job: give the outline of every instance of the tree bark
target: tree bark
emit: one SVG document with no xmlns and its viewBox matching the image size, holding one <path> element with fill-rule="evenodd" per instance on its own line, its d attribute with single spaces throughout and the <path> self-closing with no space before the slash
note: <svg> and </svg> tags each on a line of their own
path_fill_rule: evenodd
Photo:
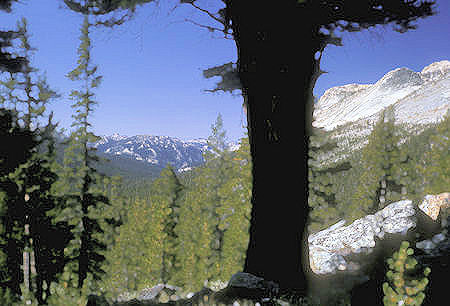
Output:
<svg viewBox="0 0 450 306">
<path fill-rule="evenodd" d="M 271 6 L 260 2 L 256 5 L 244 1 L 231 1 L 230 11 L 234 36 L 238 52 L 238 68 L 247 109 L 248 129 L 252 160 L 252 207 L 249 243 L 245 262 L 244 271 L 276 282 L 284 289 L 294 290 L 302 295 L 307 291 L 306 276 L 310 270 L 309 265 L 307 241 L 305 231 L 309 209 L 307 204 L 308 188 L 308 133 L 311 129 L 312 107 L 312 86 L 317 65 L 314 55 L 317 48 L 314 44 L 314 30 L 310 24 L 305 12 L 300 12 L 295 2 L 283 1 Z"/>
</svg>

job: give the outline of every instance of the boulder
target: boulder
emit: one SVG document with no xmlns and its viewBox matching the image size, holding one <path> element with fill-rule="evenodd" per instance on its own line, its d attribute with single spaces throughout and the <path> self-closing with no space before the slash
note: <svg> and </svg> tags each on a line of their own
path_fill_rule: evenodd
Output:
<svg viewBox="0 0 450 306">
<path fill-rule="evenodd" d="M 447 193 L 442 193 L 438 195 L 427 195 L 419 206 L 419 208 L 434 220 L 438 220 L 437 219 L 441 210 L 450 207 L 450 193 L 446 192 Z"/>
<path fill-rule="evenodd" d="M 166 303 L 170 301 L 176 301 L 180 299 L 182 294 L 182 289 L 178 287 L 166 284 L 158 284 L 153 287 L 142 289 L 137 299 L 142 301 L 149 300 L 162 303 Z"/>
<path fill-rule="evenodd" d="M 424 305 L 430 305 L 445 293 L 444 284 L 436 280 L 441 276 L 448 275 L 449 271 L 450 243 L 448 226 L 450 218 L 443 218 L 442 213 L 448 206 L 449 192 L 438 195 L 427 195 L 419 205 L 414 205 L 409 199 L 393 203 L 376 213 L 357 220 L 346 227 L 344 219 L 327 229 L 309 236 L 310 265 L 313 272 L 309 279 L 311 289 L 314 295 L 319 296 L 322 304 L 330 304 L 330 296 L 346 292 L 351 294 L 351 303 L 357 305 L 367 302 L 368 296 L 377 297 L 377 301 L 373 301 L 374 305 L 382 305 L 382 284 L 385 280 L 386 266 L 386 259 L 396 251 L 403 240 L 409 241 L 416 249 L 415 255 L 420 264 L 431 266 L 432 271 L 430 280 L 432 284 L 427 288 Z"/>
<path fill-rule="evenodd" d="M 277 296 L 279 292 L 279 287 L 276 283 L 271 281 L 267 281 L 260 277 L 258 277 L 249 273 L 241 272 L 233 274 L 230 280 L 226 289 L 230 292 L 237 297 L 243 297 L 255 299 L 270 298 Z"/>
<path fill-rule="evenodd" d="M 365 254 L 370 253 L 376 244 L 376 238 L 382 239 L 386 233 L 397 233 L 406 234 L 409 229 L 415 227 L 415 210 L 411 200 L 404 200 L 393 203 L 373 215 L 369 215 L 363 218 L 356 220 L 351 224 L 347 226 L 343 226 L 346 221 L 342 220 L 329 228 L 312 235 L 308 236 L 310 264 L 312 271 L 317 274 L 327 274 L 345 270 L 353 271 L 360 268 L 360 263 L 349 261 L 346 257 L 352 254 L 364 253 Z"/>
</svg>

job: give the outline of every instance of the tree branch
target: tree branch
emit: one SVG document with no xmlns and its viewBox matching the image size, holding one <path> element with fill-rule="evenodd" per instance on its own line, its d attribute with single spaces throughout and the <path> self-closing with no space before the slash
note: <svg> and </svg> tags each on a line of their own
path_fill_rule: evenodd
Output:
<svg viewBox="0 0 450 306">
<path fill-rule="evenodd" d="M 184 21 L 189 22 L 195 25 L 200 27 L 205 28 L 209 31 L 212 32 L 216 31 L 221 32 L 223 33 L 225 30 L 214 27 L 206 25 L 200 24 L 192 20 L 188 19 L 184 19 Z M 230 40 L 232 40 L 233 39 L 227 36 L 232 34 L 230 33 L 224 33 L 225 35 L 224 38 Z"/>
<path fill-rule="evenodd" d="M 186 3 L 191 5 L 198 10 L 205 13 L 210 17 L 216 21 L 220 23 L 225 26 L 224 24 L 224 20 L 222 20 L 214 15 L 214 14 L 205 9 L 202 8 L 197 5 L 196 5 L 194 1 Z"/>
</svg>

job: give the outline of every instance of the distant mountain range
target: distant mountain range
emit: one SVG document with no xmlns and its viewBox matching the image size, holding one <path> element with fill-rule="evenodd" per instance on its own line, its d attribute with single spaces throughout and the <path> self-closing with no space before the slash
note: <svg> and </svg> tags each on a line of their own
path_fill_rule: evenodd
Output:
<svg viewBox="0 0 450 306">
<path fill-rule="evenodd" d="M 135 161 L 135 164 L 156 169 L 162 169 L 169 163 L 179 172 L 187 171 L 204 163 L 203 154 L 208 151 L 213 152 L 208 145 L 206 139 L 197 139 L 185 141 L 173 137 L 165 136 L 139 135 L 135 136 L 125 136 L 114 134 L 110 136 L 102 136 L 100 141 L 96 142 L 93 146 L 97 148 L 97 152 L 112 161 L 125 162 Z M 233 151 L 239 148 L 238 143 L 233 142 L 229 144 L 229 150 Z"/>
<path fill-rule="evenodd" d="M 315 106 L 313 125 L 332 132 L 332 137 L 339 139 L 339 148 L 324 158 L 329 161 L 341 159 L 354 150 L 363 147 L 367 142 L 367 138 L 383 109 L 393 104 L 396 121 L 406 127 L 408 131 L 420 131 L 424 126 L 441 120 L 450 106 L 450 61 L 445 60 L 433 63 L 425 68 L 420 72 L 415 72 L 407 68 L 398 68 L 387 73 L 378 81 L 374 84 L 351 84 L 332 88 L 326 91 L 318 101 Z M 169 163 L 180 173 L 185 172 L 204 163 L 203 153 L 209 150 L 206 139 L 197 139 L 185 141 L 173 137 L 148 135 L 126 136 L 115 134 L 110 136 L 103 136 L 100 141 L 94 144 L 99 154 L 113 162 L 113 167 L 120 168 L 122 173 L 128 173 L 131 168 L 133 173 L 157 173 Z M 229 143 L 229 150 L 237 150 L 239 146 L 238 142 Z"/>
</svg>

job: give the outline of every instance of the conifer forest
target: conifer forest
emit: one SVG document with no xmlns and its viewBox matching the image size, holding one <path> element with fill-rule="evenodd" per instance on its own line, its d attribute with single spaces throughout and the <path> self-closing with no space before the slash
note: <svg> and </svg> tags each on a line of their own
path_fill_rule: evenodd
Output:
<svg viewBox="0 0 450 306">
<path fill-rule="evenodd" d="M 0 48 L 8 47 L 9 52 L 0 54 L 0 305 L 86 305 L 90 294 L 102 295 L 111 303 L 125 293 L 133 293 L 161 284 L 177 285 L 186 292 L 195 292 L 218 283 L 226 283 L 232 275 L 244 269 L 252 219 L 252 162 L 251 135 L 240 139 L 238 150 L 228 149 L 222 116 L 212 123 L 207 145 L 213 149 L 203 155 L 204 164 L 189 171 L 179 172 L 169 164 L 160 172 L 132 178 L 105 171 L 107 162 L 104 156 L 99 156 L 93 144 L 101 138 L 93 133 L 92 118 L 100 101 L 96 100 L 96 91 L 102 84 L 102 68 L 92 60 L 91 51 L 95 43 L 90 36 L 93 26 L 91 15 L 85 14 L 79 28 L 79 42 L 72 68 L 66 76 L 73 84 L 69 102 L 73 110 L 70 134 L 64 134 L 48 110 L 48 105 L 61 96 L 33 64 L 33 54 L 40 51 L 30 44 L 27 19 L 18 20 L 17 27 L 8 32 L 0 32 Z M 425 195 L 447 192 L 450 185 L 450 161 L 449 157 L 450 113 L 437 123 L 423 125 L 419 134 L 396 122 L 391 108 L 386 108 L 373 127 L 366 145 L 337 158 L 326 158 L 327 154 L 338 147 L 338 142 L 328 130 L 312 128 L 308 150 L 308 196 L 309 214 L 306 232 L 310 234 L 323 230 L 343 219 L 350 223 L 404 198 L 419 202 Z M 387 284 L 396 275 L 386 266 L 382 268 L 387 275 L 385 284 L 379 283 L 392 297 L 400 292 Z M 414 251 L 403 243 L 393 258 L 408 258 Z M 285 180 L 303 182 L 303 175 L 285 168 Z M 419 293 L 426 287 L 429 270 L 414 283 Z M 0 9 L 7 10 L 12 1 L 0 1 Z M 394 271 L 394 261 L 390 258 L 390 269 Z M 393 305 L 385 296 L 385 305 Z M 273 164 L 281 162 L 275 156 Z M 411 305 L 421 305 L 411 299 Z"/>
</svg>

